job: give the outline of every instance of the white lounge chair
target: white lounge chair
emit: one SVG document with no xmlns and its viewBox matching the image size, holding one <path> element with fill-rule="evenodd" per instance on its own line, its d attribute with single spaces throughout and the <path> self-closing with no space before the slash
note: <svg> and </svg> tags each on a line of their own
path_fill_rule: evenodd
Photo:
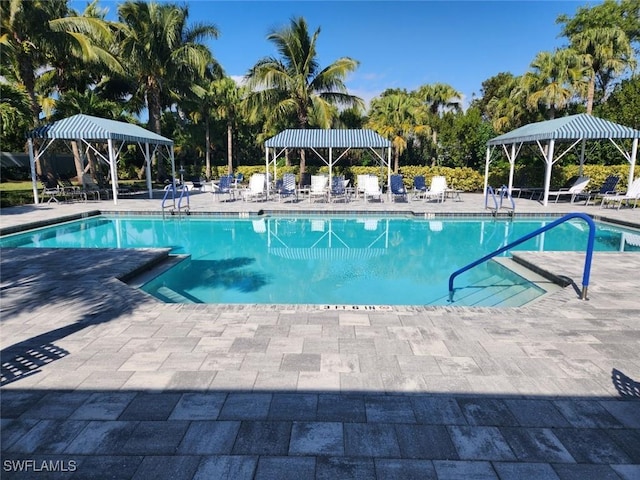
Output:
<svg viewBox="0 0 640 480">
<path fill-rule="evenodd" d="M 554 195 L 556 204 L 561 196 L 570 196 L 571 203 L 574 203 L 574 199 L 584 192 L 586 188 L 590 181 L 590 178 L 586 176 L 579 176 L 575 181 L 572 186 L 567 189 L 562 189 L 555 191 L 551 191 L 547 194 L 550 199 Z"/>
<path fill-rule="evenodd" d="M 248 188 L 244 190 L 243 195 L 243 201 L 258 200 L 263 200 L 265 196 L 265 174 L 253 174 L 250 179 Z"/>
<path fill-rule="evenodd" d="M 633 200 L 633 207 L 635 208 L 637 204 L 640 197 L 640 177 L 637 177 L 628 188 L 626 193 L 622 194 L 610 195 L 606 195 L 602 196 L 602 200 L 601 207 L 605 208 L 604 207 L 608 204 L 613 204 L 613 206 L 617 205 L 618 210 L 622 205 L 625 201 L 629 206 Z"/>
<path fill-rule="evenodd" d="M 359 174 L 356 178 L 356 189 L 355 187 L 356 198 L 360 197 L 361 196 L 364 198 L 367 180 L 370 175 L 366 174 Z"/>
<path fill-rule="evenodd" d="M 364 196 L 366 202 L 372 199 L 377 198 L 381 202 L 383 201 L 382 198 L 383 193 L 379 185 L 379 181 L 377 176 L 371 175 L 366 178 Z"/>
<path fill-rule="evenodd" d="M 444 202 L 447 189 L 447 184 L 446 177 L 442 176 L 435 176 L 431 178 L 430 189 L 424 192 L 424 196 L 427 201 L 435 199 L 439 202 Z"/>
<path fill-rule="evenodd" d="M 323 201 L 327 201 L 328 195 L 328 176 L 322 175 L 311 175 L 311 184 L 309 194 L 309 202 L 313 201 L 314 198 L 318 198 Z"/>
</svg>

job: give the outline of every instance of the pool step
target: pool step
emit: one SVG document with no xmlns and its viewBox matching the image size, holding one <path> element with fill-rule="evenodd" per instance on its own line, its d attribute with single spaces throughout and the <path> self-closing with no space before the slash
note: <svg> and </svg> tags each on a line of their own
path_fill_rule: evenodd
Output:
<svg viewBox="0 0 640 480">
<path fill-rule="evenodd" d="M 156 290 L 156 295 L 160 296 L 163 301 L 170 303 L 194 303 L 198 303 L 197 299 L 192 298 L 194 297 L 188 298 L 191 296 L 184 296 L 188 294 L 182 294 L 165 286 L 162 286 Z"/>
<path fill-rule="evenodd" d="M 459 306 L 491 306 L 512 307 L 522 306 L 538 297 L 544 292 L 527 282 L 516 278 L 512 279 L 505 279 L 504 276 L 495 275 L 469 286 L 455 291 L 453 304 Z"/>
</svg>

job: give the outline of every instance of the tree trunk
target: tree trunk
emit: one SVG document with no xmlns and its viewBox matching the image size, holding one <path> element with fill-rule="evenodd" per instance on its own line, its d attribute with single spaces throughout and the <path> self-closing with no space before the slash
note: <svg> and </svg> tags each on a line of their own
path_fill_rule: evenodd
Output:
<svg viewBox="0 0 640 480">
<path fill-rule="evenodd" d="M 211 149 L 210 130 L 210 125 L 209 118 L 207 115 L 205 122 L 205 176 L 207 181 L 211 181 L 211 157 L 210 153 Z"/>
<path fill-rule="evenodd" d="M 433 147 L 434 156 L 432 158 L 432 162 L 431 166 L 433 167 L 437 165 L 438 164 L 437 143 L 437 131 L 434 129 L 432 133 L 432 137 Z"/>
<path fill-rule="evenodd" d="M 149 120 L 148 124 L 151 131 L 161 135 L 161 112 L 160 89 L 155 78 L 149 78 L 147 81 L 147 100 L 149 115 Z M 165 171 L 163 163 L 159 161 L 157 155 L 153 154 L 152 165 L 157 168 L 157 180 L 163 180 L 165 175 Z"/>
<path fill-rule="evenodd" d="M 71 141 L 71 145 L 76 171 L 76 176 L 79 182 L 82 182 L 82 178 L 84 171 L 83 163 L 78 145 L 78 142 L 74 140 L 75 141 Z"/>
<path fill-rule="evenodd" d="M 395 148 L 397 149 L 394 149 L 394 173 L 396 173 L 397 174 L 399 170 L 399 157 L 400 157 L 399 153 L 399 149 Z"/>
<path fill-rule="evenodd" d="M 586 113 L 590 115 L 592 114 L 594 98 L 595 90 L 595 72 L 592 72 L 592 75 L 589 82 L 587 96 L 587 100 Z"/>
<path fill-rule="evenodd" d="M 306 170 L 306 165 L 305 150 L 303 149 L 301 149 L 300 154 L 300 175 L 302 175 Z"/>
<path fill-rule="evenodd" d="M 227 154 L 228 164 L 228 173 L 230 176 L 233 172 L 233 162 L 232 141 L 233 137 L 232 130 L 232 126 L 231 122 L 227 122 L 227 146 L 228 150 Z"/>
</svg>

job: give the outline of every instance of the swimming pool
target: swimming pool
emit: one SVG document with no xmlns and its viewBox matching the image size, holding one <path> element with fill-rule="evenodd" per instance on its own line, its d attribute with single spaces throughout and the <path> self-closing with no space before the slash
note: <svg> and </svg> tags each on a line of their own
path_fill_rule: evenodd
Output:
<svg viewBox="0 0 640 480">
<path fill-rule="evenodd" d="M 184 303 L 372 305 L 446 305 L 448 298 L 447 279 L 454 270 L 555 219 L 496 220 L 488 218 L 436 219 L 430 220 L 401 217 L 295 216 L 244 218 L 111 216 L 98 216 L 1 238 L 0 247 L 81 248 L 129 248 L 170 247 L 174 254 L 187 256 L 172 268 L 147 282 L 141 288 L 163 301 Z M 474 304 L 464 300 L 467 295 L 456 293 L 456 304 L 493 305 L 516 305 L 525 303 L 545 292 L 495 262 L 487 262 L 460 276 L 456 281 L 457 291 L 467 291 L 475 296 Z M 580 219 L 566 223 L 515 248 L 519 250 L 583 251 L 586 244 L 587 227 Z M 637 232 L 599 223 L 595 248 L 599 251 L 640 251 Z"/>
</svg>

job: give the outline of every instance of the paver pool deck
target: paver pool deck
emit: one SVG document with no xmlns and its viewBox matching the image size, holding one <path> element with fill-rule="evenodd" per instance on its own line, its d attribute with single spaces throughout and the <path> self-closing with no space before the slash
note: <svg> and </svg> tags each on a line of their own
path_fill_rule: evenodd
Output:
<svg viewBox="0 0 640 480">
<path fill-rule="evenodd" d="M 164 304 L 118 279 L 168 255 L 166 250 L 1 249 L 0 294 L 1 393 L 1 478 L 244 479 L 640 479 L 640 257 L 639 253 L 595 253 L 587 302 L 570 285 L 520 308 L 372 306 L 329 308 L 323 306 Z M 482 196 L 464 193 L 460 201 L 365 204 L 361 201 L 341 204 L 217 201 L 208 193 L 191 196 L 192 214 L 211 212 L 247 215 L 284 211 L 414 212 L 420 214 L 485 214 Z M 18 225 L 36 224 L 85 212 L 160 212 L 160 200 L 123 198 L 115 205 L 110 201 L 16 207 L 0 211 L 0 229 L 5 232 Z M 639 227 L 640 208 L 619 210 L 564 203 L 541 206 L 538 202 L 520 199 L 515 213 L 559 214 L 577 211 Z M 538 267 L 569 278 L 580 286 L 584 253 L 523 252 L 519 256 Z"/>
</svg>

